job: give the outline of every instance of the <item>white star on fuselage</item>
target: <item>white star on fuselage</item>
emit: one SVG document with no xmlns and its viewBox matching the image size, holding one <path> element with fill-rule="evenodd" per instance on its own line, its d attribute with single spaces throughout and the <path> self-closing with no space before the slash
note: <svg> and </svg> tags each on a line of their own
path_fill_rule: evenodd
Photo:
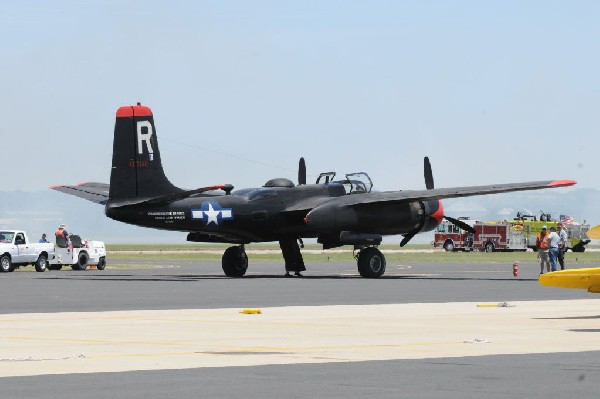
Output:
<svg viewBox="0 0 600 399">
<path fill-rule="evenodd" d="M 204 213 L 207 217 L 207 220 L 206 225 L 208 225 L 214 222 L 217 226 L 218 224 L 218 215 L 219 215 L 221 211 L 215 211 L 210 203 L 208 205 L 209 210 L 204 211 Z"/>
</svg>

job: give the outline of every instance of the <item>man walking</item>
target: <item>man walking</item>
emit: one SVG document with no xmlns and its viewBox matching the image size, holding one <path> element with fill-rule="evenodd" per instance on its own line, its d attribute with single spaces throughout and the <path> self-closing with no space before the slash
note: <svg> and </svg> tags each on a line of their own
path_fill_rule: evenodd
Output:
<svg viewBox="0 0 600 399">
<path fill-rule="evenodd" d="M 557 270 L 557 261 L 559 249 L 560 236 L 556 233 L 556 229 L 554 226 L 550 228 L 550 233 L 548 237 L 549 254 L 550 262 L 551 269 L 553 272 Z"/>
<path fill-rule="evenodd" d="M 536 239 L 536 247 L 538 251 L 538 257 L 540 260 L 540 275 L 544 274 L 544 265 L 546 265 L 546 271 L 549 272 L 550 270 L 549 257 L 548 253 L 549 251 L 548 246 L 549 240 L 548 242 L 549 235 L 547 232 L 547 226 L 543 225 L 541 232 L 538 235 Z"/>
</svg>

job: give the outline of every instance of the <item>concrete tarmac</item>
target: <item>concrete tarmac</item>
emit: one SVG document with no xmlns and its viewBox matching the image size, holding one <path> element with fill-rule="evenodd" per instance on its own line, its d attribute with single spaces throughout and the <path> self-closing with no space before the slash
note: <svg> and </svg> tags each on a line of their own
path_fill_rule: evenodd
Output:
<svg viewBox="0 0 600 399">
<path fill-rule="evenodd" d="M 19 271 L 0 275 L 3 286 L 0 328 L 0 394 L 4 397 L 154 397 L 365 397 L 552 397 L 564 394 L 593 398 L 600 387 L 598 355 L 600 351 L 600 298 L 582 291 L 542 287 L 537 283 L 538 265 L 522 263 L 520 277 L 512 277 L 512 265 L 488 264 L 423 263 L 390 265 L 384 278 L 373 280 L 358 278 L 354 263 L 326 263 L 308 266 L 305 278 L 282 278 L 282 267 L 274 264 L 252 264 L 247 277 L 240 279 L 223 278 L 219 262 L 170 262 L 159 269 L 66 271 L 39 273 Z M 262 314 L 240 314 L 243 308 L 261 308 Z"/>
</svg>

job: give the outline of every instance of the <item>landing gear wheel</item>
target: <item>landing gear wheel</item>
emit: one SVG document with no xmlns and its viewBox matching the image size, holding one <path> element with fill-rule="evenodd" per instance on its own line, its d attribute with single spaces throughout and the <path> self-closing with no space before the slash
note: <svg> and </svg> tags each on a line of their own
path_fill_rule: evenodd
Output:
<svg viewBox="0 0 600 399">
<path fill-rule="evenodd" d="M 454 249 L 454 245 L 452 241 L 451 240 L 448 240 L 444 243 L 443 247 L 446 252 L 452 252 Z"/>
<path fill-rule="evenodd" d="M 3 272 L 10 272 L 14 270 L 12 265 L 11 258 L 7 255 L 3 255 L 0 259 L 0 271 Z"/>
<path fill-rule="evenodd" d="M 369 278 L 377 278 L 381 276 L 385 273 L 386 263 L 384 255 L 375 247 L 368 247 L 360 251 L 357 263 L 359 272 L 362 277 Z"/>
<path fill-rule="evenodd" d="M 87 253 L 85 252 L 80 252 L 77 263 L 71 266 L 73 270 L 83 271 L 87 269 L 89 258 Z"/>
<path fill-rule="evenodd" d="M 231 277 L 242 277 L 246 272 L 248 265 L 248 258 L 245 251 L 242 246 L 234 246 L 227 248 L 222 258 L 222 268 L 226 276 Z"/>
<path fill-rule="evenodd" d="M 494 244 L 491 242 L 487 242 L 485 246 L 485 252 L 494 252 Z"/>
<path fill-rule="evenodd" d="M 35 268 L 36 272 L 45 272 L 48 266 L 48 261 L 46 256 L 42 254 L 40 254 L 35 264 Z"/>
<path fill-rule="evenodd" d="M 106 266 L 106 261 L 104 257 L 101 257 L 98 262 L 97 267 L 96 265 L 97 270 L 104 270 Z"/>
</svg>

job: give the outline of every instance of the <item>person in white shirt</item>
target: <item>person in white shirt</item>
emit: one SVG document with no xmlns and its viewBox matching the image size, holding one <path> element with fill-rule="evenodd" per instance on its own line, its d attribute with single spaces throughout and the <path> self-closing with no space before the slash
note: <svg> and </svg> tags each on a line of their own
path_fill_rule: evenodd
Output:
<svg viewBox="0 0 600 399">
<path fill-rule="evenodd" d="M 560 238 L 558 252 L 558 261 L 562 270 L 565 270 L 564 257 L 568 247 L 568 234 L 562 223 L 558 223 L 557 226 L 558 230 L 558 234 Z"/>
<path fill-rule="evenodd" d="M 551 270 L 556 272 L 557 268 L 558 248 L 559 248 L 560 238 L 556 232 L 556 228 L 554 226 L 550 228 L 550 233 L 548 238 L 549 254 Z"/>
</svg>

